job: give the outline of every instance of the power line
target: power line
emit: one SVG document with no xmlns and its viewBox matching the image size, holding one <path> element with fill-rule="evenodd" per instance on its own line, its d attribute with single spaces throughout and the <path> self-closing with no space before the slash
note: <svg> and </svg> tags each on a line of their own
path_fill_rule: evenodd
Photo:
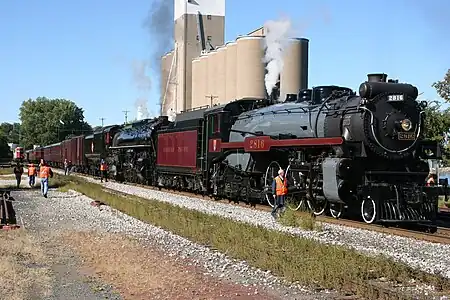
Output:
<svg viewBox="0 0 450 300">
<path fill-rule="evenodd" d="M 123 110 L 125 111 L 121 111 L 124 113 L 125 117 L 125 124 L 127 124 L 127 120 L 128 112 L 131 112 L 127 110 Z"/>
<path fill-rule="evenodd" d="M 104 126 L 104 122 L 105 118 L 101 117 L 103 118 L 99 118 L 101 121 L 101 126 L 103 127 Z"/>
</svg>

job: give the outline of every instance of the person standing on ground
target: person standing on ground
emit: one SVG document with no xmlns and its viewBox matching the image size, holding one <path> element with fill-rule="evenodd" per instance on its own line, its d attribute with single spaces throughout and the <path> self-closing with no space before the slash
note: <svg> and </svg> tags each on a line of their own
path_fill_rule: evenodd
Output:
<svg viewBox="0 0 450 300">
<path fill-rule="evenodd" d="M 32 162 L 28 167 L 28 171 L 29 183 L 30 187 L 33 187 L 35 184 L 35 178 L 37 174 L 37 172 L 36 168 Z"/>
<path fill-rule="evenodd" d="M 103 178 L 104 178 L 106 183 L 108 180 L 107 178 L 108 166 L 104 159 L 102 159 L 100 164 L 101 182 L 103 182 Z"/>
<path fill-rule="evenodd" d="M 52 170 L 47 164 L 44 159 L 41 159 L 40 173 L 41 187 L 41 191 L 44 197 L 47 198 L 48 188 L 48 184 L 49 177 L 52 178 L 53 178 L 53 174 Z"/>
<path fill-rule="evenodd" d="M 21 166 L 19 162 L 18 162 L 14 168 L 14 172 L 16 179 L 17 184 L 17 188 L 19 188 L 21 182 L 21 178 L 24 171 L 22 166 Z"/>
<path fill-rule="evenodd" d="M 67 158 L 65 158 L 64 161 L 64 171 L 65 175 L 68 175 L 68 172 L 69 166 Z"/>
<path fill-rule="evenodd" d="M 287 183 L 286 177 L 285 177 L 283 168 L 278 171 L 278 176 L 274 178 L 272 185 L 272 191 L 275 201 L 275 203 L 271 214 L 275 219 L 278 210 L 279 210 L 284 213 L 285 207 L 285 199 L 288 192 Z"/>
</svg>

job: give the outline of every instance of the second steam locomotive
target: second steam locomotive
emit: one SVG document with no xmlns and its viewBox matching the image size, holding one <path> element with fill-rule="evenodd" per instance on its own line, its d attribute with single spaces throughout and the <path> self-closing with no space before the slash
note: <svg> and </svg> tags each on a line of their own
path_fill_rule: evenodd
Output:
<svg viewBox="0 0 450 300">
<path fill-rule="evenodd" d="M 417 102 L 418 91 L 415 86 L 387 79 L 386 74 L 368 74 L 368 80 L 360 84 L 359 95 L 348 88 L 336 86 L 322 86 L 300 91 L 299 95 L 290 95 L 285 102 L 277 102 L 272 99 L 241 99 L 222 105 L 191 110 L 177 114 L 175 122 L 170 122 L 166 116 L 145 120 L 125 126 L 113 126 L 95 133 L 103 144 L 95 156 L 94 147 L 83 146 L 86 159 L 79 161 L 78 171 L 94 170 L 100 158 L 107 159 L 115 179 L 137 182 L 159 187 L 182 190 L 238 201 L 273 203 L 270 186 L 280 167 L 285 168 L 289 186 L 289 205 L 297 209 L 304 201 L 317 216 L 328 210 L 336 219 L 345 212 L 359 214 L 366 223 L 382 222 L 396 222 L 435 223 L 437 215 L 438 188 L 425 186 L 425 179 L 429 173 L 428 159 L 440 159 L 440 145 L 436 142 L 428 141 L 423 138 L 426 102 Z M 62 147 L 59 160 L 52 163 L 60 164 L 65 157 Z M 83 144 L 90 144 L 91 137 L 84 137 Z"/>
</svg>

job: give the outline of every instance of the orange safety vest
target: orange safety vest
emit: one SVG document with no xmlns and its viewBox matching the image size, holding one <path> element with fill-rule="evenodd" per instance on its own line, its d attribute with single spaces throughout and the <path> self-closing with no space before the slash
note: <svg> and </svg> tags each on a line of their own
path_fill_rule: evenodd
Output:
<svg viewBox="0 0 450 300">
<path fill-rule="evenodd" d="M 435 178 L 431 177 L 427 180 L 426 186 L 431 186 L 433 184 L 434 186 L 435 181 L 434 183 L 434 179 Z"/>
<path fill-rule="evenodd" d="M 36 175 L 36 168 L 34 166 L 30 166 L 29 168 L 28 166 L 28 176 L 31 176 Z"/>
<path fill-rule="evenodd" d="M 50 167 L 46 166 L 41 166 L 40 171 L 40 178 L 48 178 L 50 174 L 49 175 L 50 171 Z"/>
<path fill-rule="evenodd" d="M 288 192 L 287 186 L 287 182 L 286 178 L 284 178 L 284 182 L 280 177 L 281 176 L 277 176 L 275 179 L 276 183 L 276 196 L 282 196 L 287 194 Z"/>
<path fill-rule="evenodd" d="M 105 163 L 101 164 L 100 165 L 100 170 L 103 171 L 107 170 L 107 164 Z"/>
</svg>

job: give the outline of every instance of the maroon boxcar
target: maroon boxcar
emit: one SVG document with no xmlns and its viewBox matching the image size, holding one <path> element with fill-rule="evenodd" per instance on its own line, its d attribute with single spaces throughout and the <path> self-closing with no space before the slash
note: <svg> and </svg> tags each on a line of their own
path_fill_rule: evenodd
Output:
<svg viewBox="0 0 450 300">
<path fill-rule="evenodd" d="M 188 168 L 195 169 L 197 166 L 197 144 L 198 134 L 197 130 L 186 131 L 158 134 L 157 159 L 157 166 L 167 167 Z"/>
<path fill-rule="evenodd" d="M 72 163 L 70 164 L 78 169 L 85 166 L 84 151 L 84 136 L 79 136 L 66 140 L 61 143 L 61 151 L 62 163 L 66 159 Z"/>
<path fill-rule="evenodd" d="M 44 153 L 43 157 L 45 160 L 49 165 L 54 167 L 61 166 L 62 162 L 61 157 L 61 142 L 46 146 L 43 149 Z"/>
</svg>

